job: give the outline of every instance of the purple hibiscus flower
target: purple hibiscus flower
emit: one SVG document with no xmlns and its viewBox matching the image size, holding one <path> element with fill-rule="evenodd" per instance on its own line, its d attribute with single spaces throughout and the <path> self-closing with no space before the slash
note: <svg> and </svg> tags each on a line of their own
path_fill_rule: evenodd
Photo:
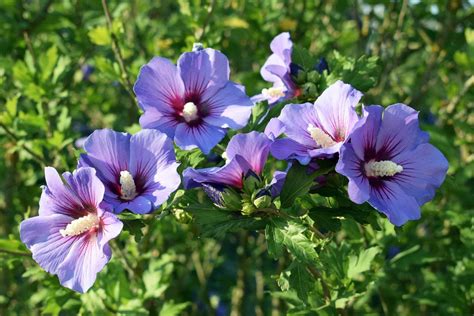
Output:
<svg viewBox="0 0 474 316">
<path fill-rule="evenodd" d="M 271 141 L 265 134 L 256 132 L 251 132 L 246 134 L 239 134 L 234 136 L 230 141 L 224 155 L 227 161 L 225 165 L 221 167 L 215 167 L 200 169 L 187 168 L 183 174 L 184 187 L 187 189 L 202 186 L 207 189 L 210 188 L 220 190 L 227 186 L 239 189 L 243 189 L 244 178 L 249 175 L 253 175 L 259 177 L 262 173 L 265 164 L 270 150 Z M 277 196 L 281 190 L 286 174 L 283 172 L 277 171 L 267 189 L 272 196 Z"/>
<path fill-rule="evenodd" d="M 267 100 L 269 104 L 273 104 L 282 100 L 290 99 L 299 95 L 300 91 L 296 84 L 293 81 L 291 77 L 292 69 L 299 67 L 292 63 L 292 54 L 293 44 L 287 31 L 276 36 L 272 41 L 270 45 L 272 53 L 261 68 L 261 75 L 265 81 L 273 83 L 272 87 L 263 89 L 261 94 L 257 95 L 252 98 L 252 102 L 257 102 Z"/>
<path fill-rule="evenodd" d="M 79 161 L 79 166 L 89 166 L 95 168 L 98 176 L 105 186 L 105 200 L 113 206 L 116 214 L 126 209 L 138 214 L 150 213 L 168 199 L 169 195 L 177 189 L 180 184 L 180 177 L 177 171 L 178 164 L 175 159 L 173 143 L 166 135 L 155 130 L 142 130 L 134 135 L 116 132 L 108 129 L 94 131 L 85 142 L 84 147 L 86 154 L 82 154 Z"/>
<path fill-rule="evenodd" d="M 167 134 L 182 149 L 188 150 L 198 147 L 206 154 L 226 135 L 226 128 L 239 129 L 245 126 L 250 116 L 253 103 L 246 94 L 244 87 L 229 80 L 229 64 L 225 55 L 215 49 L 199 49 L 181 55 L 176 66 L 168 59 L 156 57 L 141 68 L 134 90 L 140 104 L 144 112 L 140 119 L 140 123 L 143 128 L 156 129 Z"/>
<path fill-rule="evenodd" d="M 124 224 L 112 213 L 108 211 L 108 205 L 103 202 L 105 187 L 97 177 L 94 168 L 80 168 L 72 173 L 63 173 L 64 182 L 54 168 L 48 166 L 45 170 L 46 185 L 41 196 L 38 216 L 24 220 L 20 225 L 20 238 L 32 252 L 34 260 L 47 272 L 57 275 L 62 285 L 76 291 L 83 293 L 89 289 L 95 281 L 97 273 L 101 271 L 111 257 L 111 251 L 107 243 L 119 234 Z"/>
<path fill-rule="evenodd" d="M 326 89 L 313 104 L 309 103 L 299 104 L 289 104 L 284 107 L 279 117 L 270 121 L 265 132 L 271 138 L 275 138 L 284 133 L 286 138 L 276 139 L 271 148 L 271 152 L 274 157 L 281 160 L 290 159 L 296 159 L 302 164 L 308 164 L 312 158 L 323 157 L 328 157 L 338 152 L 344 142 L 359 119 L 355 109 L 362 95 L 359 91 L 341 81 L 337 81 Z"/>
<path fill-rule="evenodd" d="M 384 109 L 380 106 L 369 106 L 364 109 L 365 116 L 355 126 L 348 141 L 341 148 L 339 160 L 336 167 L 337 172 L 349 178 L 348 190 L 350 199 L 354 202 L 360 204 L 367 201 L 375 208 L 386 215 L 393 224 L 399 226 L 410 220 L 414 220 L 420 218 L 420 206 L 434 198 L 435 190 L 443 183 L 448 167 L 448 162 L 441 152 L 429 143 L 429 135 L 419 129 L 418 118 L 418 112 L 403 104 L 394 104 Z"/>
</svg>

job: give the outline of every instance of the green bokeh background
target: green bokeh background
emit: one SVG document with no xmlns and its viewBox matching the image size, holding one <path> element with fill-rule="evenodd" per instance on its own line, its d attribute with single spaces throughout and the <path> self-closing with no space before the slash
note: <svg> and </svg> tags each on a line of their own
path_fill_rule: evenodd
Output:
<svg viewBox="0 0 474 316">
<path fill-rule="evenodd" d="M 74 314 L 175 315 L 185 314 L 218 315 L 277 315 L 296 310 L 300 303 L 290 292 L 281 292 L 274 277 L 280 273 L 287 257 L 275 262 L 267 256 L 264 235 L 253 232 L 230 233 L 223 239 L 200 238 L 196 225 L 179 223 L 172 215 L 160 221 L 148 219 L 143 238 L 137 244 L 130 232 L 134 233 L 133 220 L 113 246 L 114 258 L 100 275 L 93 289 L 82 296 L 59 286 L 57 278 L 42 271 L 19 241 L 18 224 L 27 216 L 36 216 L 45 164 L 63 171 L 74 169 L 79 151 L 75 142 L 99 127 L 134 132 L 138 130 L 139 112 L 131 90 L 141 65 L 157 55 L 175 60 L 196 42 L 221 50 L 230 60 L 232 80 L 245 84 L 249 96 L 268 86 L 260 77 L 259 70 L 270 52 L 268 43 L 280 32 L 289 31 L 294 42 L 309 49 L 314 56 L 325 57 L 330 66 L 338 52 L 346 57 L 379 56 L 379 68 L 375 86 L 364 93 L 363 103 L 387 105 L 403 101 L 421 112 L 422 128 L 430 132 L 432 141 L 448 158 L 450 166 L 447 178 L 434 200 L 424 207 L 421 219 L 396 230 L 385 221 L 381 232 L 363 228 L 349 221 L 334 238 L 339 262 L 344 263 L 348 255 L 376 245 L 380 250 L 369 270 L 345 285 L 347 300 L 331 308 L 314 298 L 310 309 L 300 315 L 336 314 L 352 315 L 472 315 L 474 311 L 474 234 L 473 230 L 474 190 L 474 9 L 471 1 L 309 1 L 301 0 L 121 1 L 109 1 L 112 36 L 100 1 L 24 1 L 2 0 L 0 7 L 0 315 Z M 338 276 L 327 271 L 328 282 L 338 289 Z M 123 67 L 117 61 L 117 42 L 123 61 Z"/>
</svg>

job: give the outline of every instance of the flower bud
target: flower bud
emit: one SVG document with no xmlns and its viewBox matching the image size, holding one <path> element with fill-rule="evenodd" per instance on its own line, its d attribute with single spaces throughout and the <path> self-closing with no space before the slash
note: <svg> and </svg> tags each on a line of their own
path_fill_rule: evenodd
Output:
<svg viewBox="0 0 474 316">
<path fill-rule="evenodd" d="M 317 84 L 319 81 L 321 76 L 320 73 L 314 70 L 307 73 L 307 81 L 313 83 Z"/>
<path fill-rule="evenodd" d="M 266 208 L 270 206 L 272 202 L 272 201 L 271 197 L 267 195 L 264 195 L 254 200 L 254 205 L 258 208 Z"/>
<path fill-rule="evenodd" d="M 242 214 L 245 215 L 249 216 L 250 215 L 256 210 L 256 207 L 249 201 L 245 201 L 243 204 L 241 211 Z"/>
<path fill-rule="evenodd" d="M 230 188 L 226 188 L 222 193 L 221 198 L 223 208 L 224 207 L 231 210 L 237 210 L 241 209 L 242 205 L 241 196 L 234 190 Z"/>
</svg>

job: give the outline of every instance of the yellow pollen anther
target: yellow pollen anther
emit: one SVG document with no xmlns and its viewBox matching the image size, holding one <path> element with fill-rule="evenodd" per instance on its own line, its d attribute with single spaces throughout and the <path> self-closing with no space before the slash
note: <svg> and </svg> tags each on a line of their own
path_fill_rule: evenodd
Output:
<svg viewBox="0 0 474 316">
<path fill-rule="evenodd" d="M 272 87 L 270 88 L 266 88 L 262 89 L 262 95 L 267 98 L 278 98 L 286 96 L 283 90 L 283 87 Z"/>
<path fill-rule="evenodd" d="M 198 110 L 196 105 L 192 102 L 187 102 L 184 106 L 183 110 L 182 115 L 186 122 L 188 122 L 188 123 L 198 118 Z"/>
<path fill-rule="evenodd" d="M 367 176 L 371 177 L 375 177 L 394 176 L 394 175 L 403 171 L 403 167 L 389 160 L 379 161 L 375 161 L 373 160 L 365 164 L 365 171 Z"/>
<path fill-rule="evenodd" d="M 330 136 L 321 129 L 311 124 L 309 124 L 307 128 L 307 130 L 310 134 L 313 140 L 319 145 L 323 148 L 327 148 L 337 144 Z"/>
<path fill-rule="evenodd" d="M 131 200 L 133 199 L 137 196 L 136 187 L 134 180 L 132 176 L 129 171 L 124 170 L 120 172 L 121 195 L 122 200 Z"/>
<path fill-rule="evenodd" d="M 95 214 L 89 214 L 74 220 L 66 226 L 66 228 L 59 231 L 63 237 L 74 236 L 79 235 L 90 230 L 95 227 L 98 227 L 99 223 L 99 217 Z"/>
</svg>

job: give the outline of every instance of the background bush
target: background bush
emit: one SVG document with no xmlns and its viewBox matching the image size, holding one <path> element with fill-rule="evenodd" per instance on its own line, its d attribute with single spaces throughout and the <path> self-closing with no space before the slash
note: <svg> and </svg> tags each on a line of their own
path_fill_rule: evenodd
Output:
<svg viewBox="0 0 474 316">
<path fill-rule="evenodd" d="M 242 0 L 108 1 L 111 21 L 107 20 L 100 1 L 23 1 L 5 0 L 0 2 L 0 201 L 0 315 L 77 314 L 175 315 L 180 314 L 257 315 L 293 313 L 307 314 L 466 315 L 474 314 L 474 216 L 474 127 L 474 9 L 471 1 L 394 1 L 381 5 L 374 1 L 246 1 Z M 339 297 L 328 305 L 319 294 L 320 284 L 304 303 L 293 291 L 283 291 L 288 258 L 272 259 L 267 255 L 264 235 L 257 232 L 228 233 L 224 238 L 205 238 L 185 214 L 175 214 L 158 220 L 152 216 L 126 222 L 125 231 L 114 244 L 114 258 L 100 274 L 94 288 L 82 296 L 60 286 L 56 278 L 42 271 L 19 240 L 18 225 L 24 217 L 37 215 L 44 166 L 51 165 L 62 171 L 75 169 L 82 139 L 98 127 L 134 132 L 138 130 L 139 111 L 131 88 L 141 66 L 157 54 L 174 60 L 198 41 L 224 52 L 230 60 L 232 78 L 246 86 L 250 96 L 268 85 L 260 78 L 259 69 L 269 54 L 269 42 L 281 31 L 290 31 L 294 42 L 309 49 L 313 55 L 327 58 L 330 67 L 358 67 L 357 76 L 346 80 L 365 91 L 364 104 L 404 102 L 421 111 L 422 128 L 430 132 L 432 141 L 450 161 L 449 175 L 434 200 L 423 207 L 422 219 L 397 230 L 385 220 L 380 220 L 381 230 L 377 231 L 348 220 L 342 222 L 343 230 L 332 237 L 329 255 L 319 258 L 327 268 L 323 277 Z M 376 56 L 377 60 L 358 59 L 361 55 Z"/>
</svg>

